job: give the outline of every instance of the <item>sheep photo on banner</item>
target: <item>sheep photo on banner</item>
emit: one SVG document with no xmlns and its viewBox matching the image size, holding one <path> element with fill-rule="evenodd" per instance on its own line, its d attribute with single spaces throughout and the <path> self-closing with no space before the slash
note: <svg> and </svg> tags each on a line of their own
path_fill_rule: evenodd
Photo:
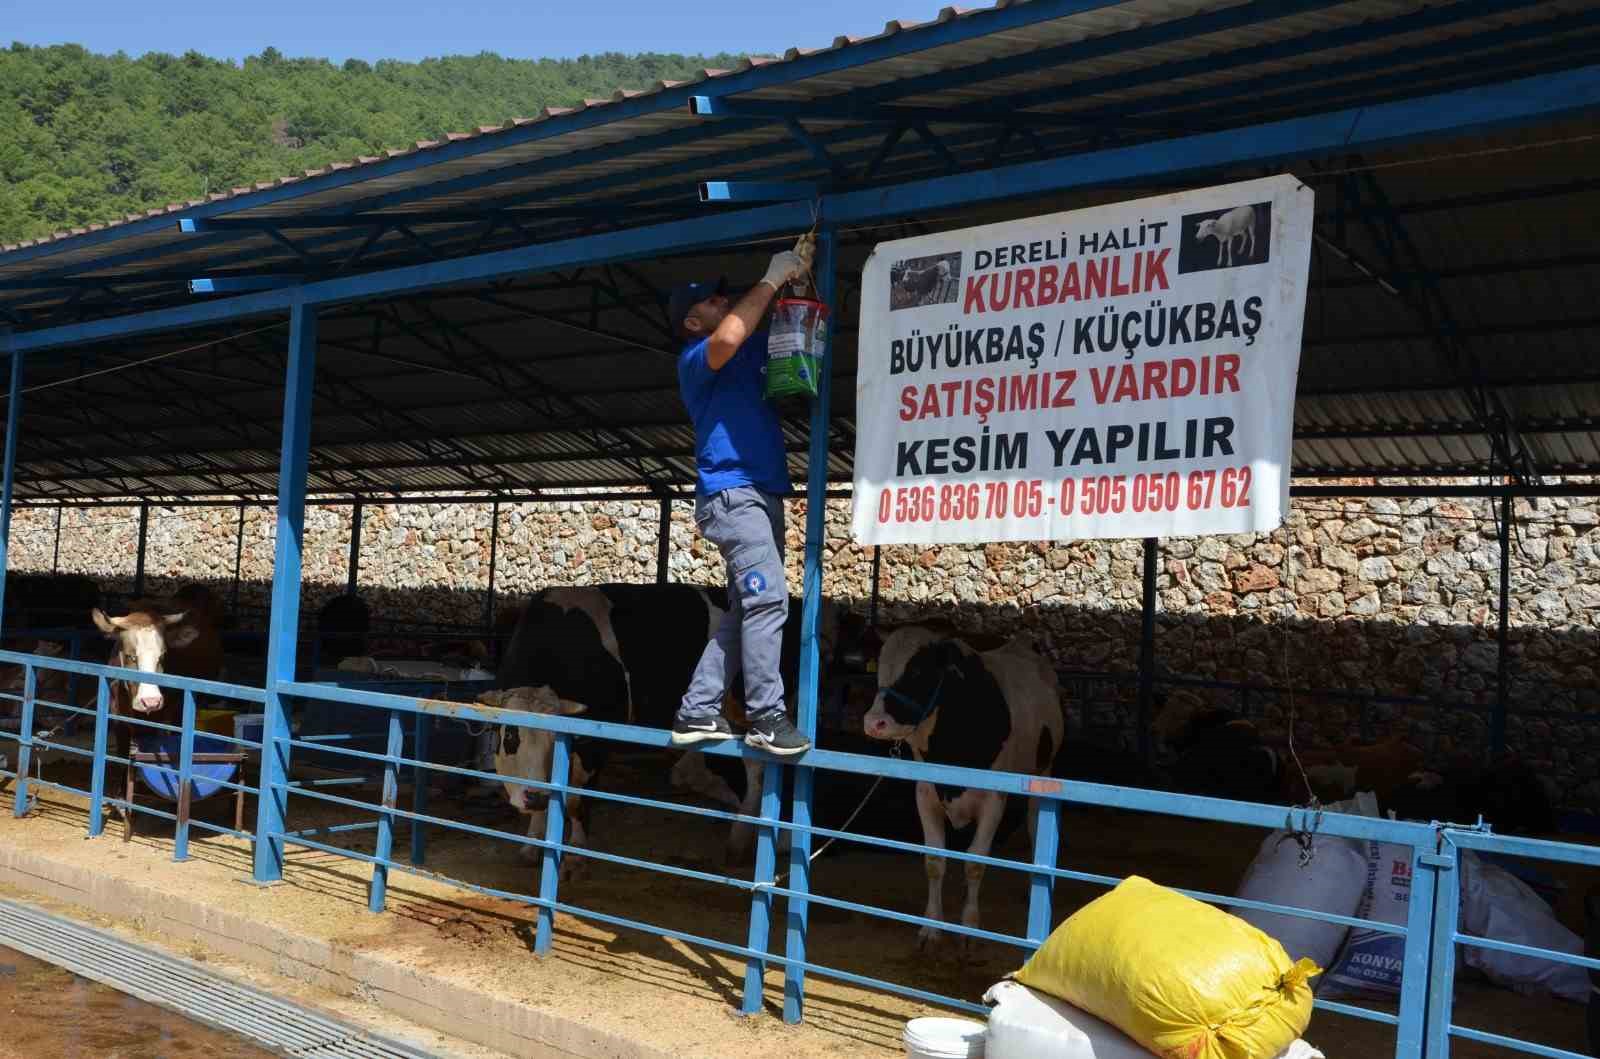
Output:
<svg viewBox="0 0 1600 1059">
<path fill-rule="evenodd" d="M 1281 524 L 1288 502 L 1293 416 L 1314 217 L 1314 193 L 1292 176 L 1279 176 L 1184 193 L 878 244 L 864 270 L 859 351 L 853 535 L 862 544 L 948 543 L 1179 536 L 1271 531 Z"/>
</svg>

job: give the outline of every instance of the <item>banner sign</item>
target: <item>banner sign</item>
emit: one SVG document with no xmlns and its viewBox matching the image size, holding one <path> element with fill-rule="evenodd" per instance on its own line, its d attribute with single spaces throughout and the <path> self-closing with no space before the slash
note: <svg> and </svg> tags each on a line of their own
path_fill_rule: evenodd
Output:
<svg viewBox="0 0 1600 1059">
<path fill-rule="evenodd" d="M 853 534 L 863 544 L 938 543 L 1143 537 L 1269 531 L 1280 525 L 1288 502 L 1290 449 L 1314 210 L 1314 192 L 1289 175 L 879 244 L 864 269 L 859 345 Z"/>
</svg>

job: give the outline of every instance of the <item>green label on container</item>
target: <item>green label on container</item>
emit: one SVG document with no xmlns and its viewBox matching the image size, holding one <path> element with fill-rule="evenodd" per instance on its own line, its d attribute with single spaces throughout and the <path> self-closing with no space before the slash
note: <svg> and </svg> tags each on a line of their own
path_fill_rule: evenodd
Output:
<svg viewBox="0 0 1600 1059">
<path fill-rule="evenodd" d="M 819 366 L 817 358 L 804 354 L 771 357 L 766 366 L 764 390 L 765 397 L 769 399 L 793 396 L 817 397 L 818 391 Z"/>
</svg>

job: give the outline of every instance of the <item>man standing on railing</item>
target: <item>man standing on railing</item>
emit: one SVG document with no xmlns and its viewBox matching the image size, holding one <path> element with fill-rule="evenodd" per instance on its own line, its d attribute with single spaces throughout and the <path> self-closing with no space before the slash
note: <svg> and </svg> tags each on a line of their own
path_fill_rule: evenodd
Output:
<svg viewBox="0 0 1600 1059">
<path fill-rule="evenodd" d="M 780 287 L 809 270 L 810 239 L 802 239 L 796 250 L 775 254 L 763 279 L 734 303 L 725 295 L 725 281 L 684 284 L 673 291 L 668 307 L 672 324 L 685 344 L 677 362 L 681 395 L 694 425 L 697 472 L 695 519 L 698 532 L 718 547 L 726 565 L 728 610 L 701 658 L 676 716 L 671 739 L 677 746 L 734 738 L 721 710 L 725 693 L 742 668 L 749 724 L 745 744 L 785 756 L 803 753 L 811 744 L 792 724 L 786 712 L 780 662 L 788 599 L 784 562 L 785 522 L 783 499 L 790 491 L 786 452 L 778 415 L 763 397 L 763 376 L 767 361 L 767 332 L 757 329 Z"/>
</svg>

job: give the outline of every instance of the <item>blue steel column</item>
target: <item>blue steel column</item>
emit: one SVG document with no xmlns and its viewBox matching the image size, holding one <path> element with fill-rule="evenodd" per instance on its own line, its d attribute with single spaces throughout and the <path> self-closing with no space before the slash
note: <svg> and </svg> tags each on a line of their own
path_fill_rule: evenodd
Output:
<svg viewBox="0 0 1600 1059">
<path fill-rule="evenodd" d="M 5 440 L 3 482 L 0 486 L 0 615 L 3 615 L 5 588 L 14 487 L 16 456 L 20 427 L 22 395 L 23 355 L 13 351 L 10 355 L 10 377 Z"/>
<path fill-rule="evenodd" d="M 16 767 L 16 781 L 14 789 L 13 816 L 20 819 L 28 813 L 30 806 L 28 775 L 30 770 L 33 745 L 36 687 L 36 667 L 27 664 L 24 668 L 24 683 L 18 730 L 18 755 Z"/>
<path fill-rule="evenodd" d="M 482 624 L 485 631 L 492 637 L 494 629 L 494 614 L 496 591 L 496 577 L 498 553 L 498 533 L 500 521 L 500 505 L 497 499 L 491 506 L 491 522 L 490 551 L 485 604 Z M 494 656 L 498 660 L 498 645 L 496 645 Z"/>
<path fill-rule="evenodd" d="M 825 359 L 818 366 L 819 397 L 812 404 L 808 458 L 807 505 L 799 686 L 798 726 L 814 744 L 817 737 L 820 664 L 817 631 L 822 598 L 822 573 L 833 356 L 832 344 L 836 320 L 836 232 L 829 223 L 818 232 L 815 271 L 819 296 L 830 309 Z M 791 836 L 789 889 L 804 894 L 810 888 L 810 834 L 814 773 L 810 766 L 796 766 L 791 820 L 797 826 Z M 787 902 L 786 954 L 790 962 L 785 966 L 784 1021 L 797 1024 L 803 1016 L 804 970 L 798 964 L 806 959 L 808 908 L 805 899 L 792 897 Z"/>
<path fill-rule="evenodd" d="M 363 501 L 357 500 L 353 507 L 347 567 L 347 594 L 352 595 L 356 594 L 358 585 L 362 528 L 364 509 Z"/>
<path fill-rule="evenodd" d="M 140 504 L 138 538 L 133 593 L 135 599 L 142 599 L 144 595 L 146 567 L 146 557 L 150 509 L 148 501 Z"/>
<path fill-rule="evenodd" d="M 240 586 L 242 567 L 242 555 L 244 543 L 246 512 L 246 506 L 242 501 L 239 506 L 236 546 L 236 553 L 232 584 L 230 592 L 229 613 L 236 618 L 238 614 Z"/>
<path fill-rule="evenodd" d="M 295 680 L 302 569 L 302 552 L 317 324 L 315 309 L 298 303 L 291 310 L 290 329 L 278 490 L 277 523 L 269 631 L 265 710 L 253 876 L 258 883 L 276 882 L 282 878 L 289 760 L 290 712 L 288 700 L 278 689 L 281 683 Z"/>
<path fill-rule="evenodd" d="M 1055 869 L 1059 856 L 1060 801 L 1052 798 L 1040 798 L 1038 804 L 1033 863 L 1040 868 Z M 1041 872 L 1030 876 L 1030 888 L 1027 933 L 1028 940 L 1041 945 L 1048 937 L 1053 926 L 1052 897 L 1054 876 Z"/>
<path fill-rule="evenodd" d="M 1507 730 L 1509 645 L 1508 636 L 1509 605 L 1510 553 L 1512 538 L 1512 523 L 1515 513 L 1514 501 L 1509 487 L 1502 495 L 1498 532 L 1500 552 L 1499 589 L 1497 620 L 1497 669 L 1496 696 L 1491 716 L 1489 754 L 1491 760 L 1505 750 Z"/>
<path fill-rule="evenodd" d="M 378 814 L 373 868 L 369 892 L 369 911 L 377 913 L 384 911 L 387 892 L 389 864 L 393 851 L 394 810 L 398 801 L 399 766 L 396 759 L 404 755 L 404 733 L 400 711 L 388 710 L 387 715 L 387 731 L 386 758 L 382 777 L 381 806 L 384 811 Z"/>
<path fill-rule="evenodd" d="M 1455 982 L 1456 939 L 1460 907 L 1461 872 L 1458 852 L 1446 833 L 1441 838 L 1438 848 L 1438 876 L 1434 897 L 1432 950 L 1428 978 L 1429 982 L 1426 1021 L 1426 1047 L 1422 1054 L 1431 1059 L 1444 1059 L 1449 1055 L 1450 1033 L 1449 1029 L 1453 1015 L 1453 990 Z"/>
<path fill-rule="evenodd" d="M 1395 1051 L 1396 1059 L 1413 1059 L 1424 1054 L 1424 1037 L 1430 986 L 1430 965 L 1433 953 L 1434 909 L 1441 865 L 1446 862 L 1425 845 L 1413 849 L 1411 891 L 1409 899 Z"/>
<path fill-rule="evenodd" d="M 760 826 L 757 832 L 751 910 L 747 936 L 747 948 L 757 953 L 768 954 L 772 916 L 773 896 L 770 887 L 776 883 L 776 830 L 769 826 Z M 773 761 L 763 766 L 759 814 L 763 820 L 778 820 L 782 814 L 782 766 Z M 746 964 L 741 1013 L 748 1015 L 758 1014 L 764 1006 L 764 979 L 767 961 L 760 957 L 749 957 Z"/>
<path fill-rule="evenodd" d="M 179 773 L 178 778 L 179 808 L 174 840 L 174 860 L 180 862 L 188 859 L 189 836 L 190 832 L 189 819 L 192 800 L 193 761 L 197 708 L 195 696 L 192 690 L 184 689 L 181 720 Z M 244 782 L 241 775 L 237 782 Z"/>
<path fill-rule="evenodd" d="M 535 955 L 547 956 L 552 948 L 555 911 L 553 906 L 559 899 L 560 865 L 563 855 L 558 847 L 566 841 L 566 786 L 570 779 L 571 736 L 559 732 L 554 739 L 549 777 L 551 788 L 547 809 L 546 845 L 542 851 L 539 885 L 539 896 L 542 903 L 538 908 L 535 936 Z"/>
</svg>

